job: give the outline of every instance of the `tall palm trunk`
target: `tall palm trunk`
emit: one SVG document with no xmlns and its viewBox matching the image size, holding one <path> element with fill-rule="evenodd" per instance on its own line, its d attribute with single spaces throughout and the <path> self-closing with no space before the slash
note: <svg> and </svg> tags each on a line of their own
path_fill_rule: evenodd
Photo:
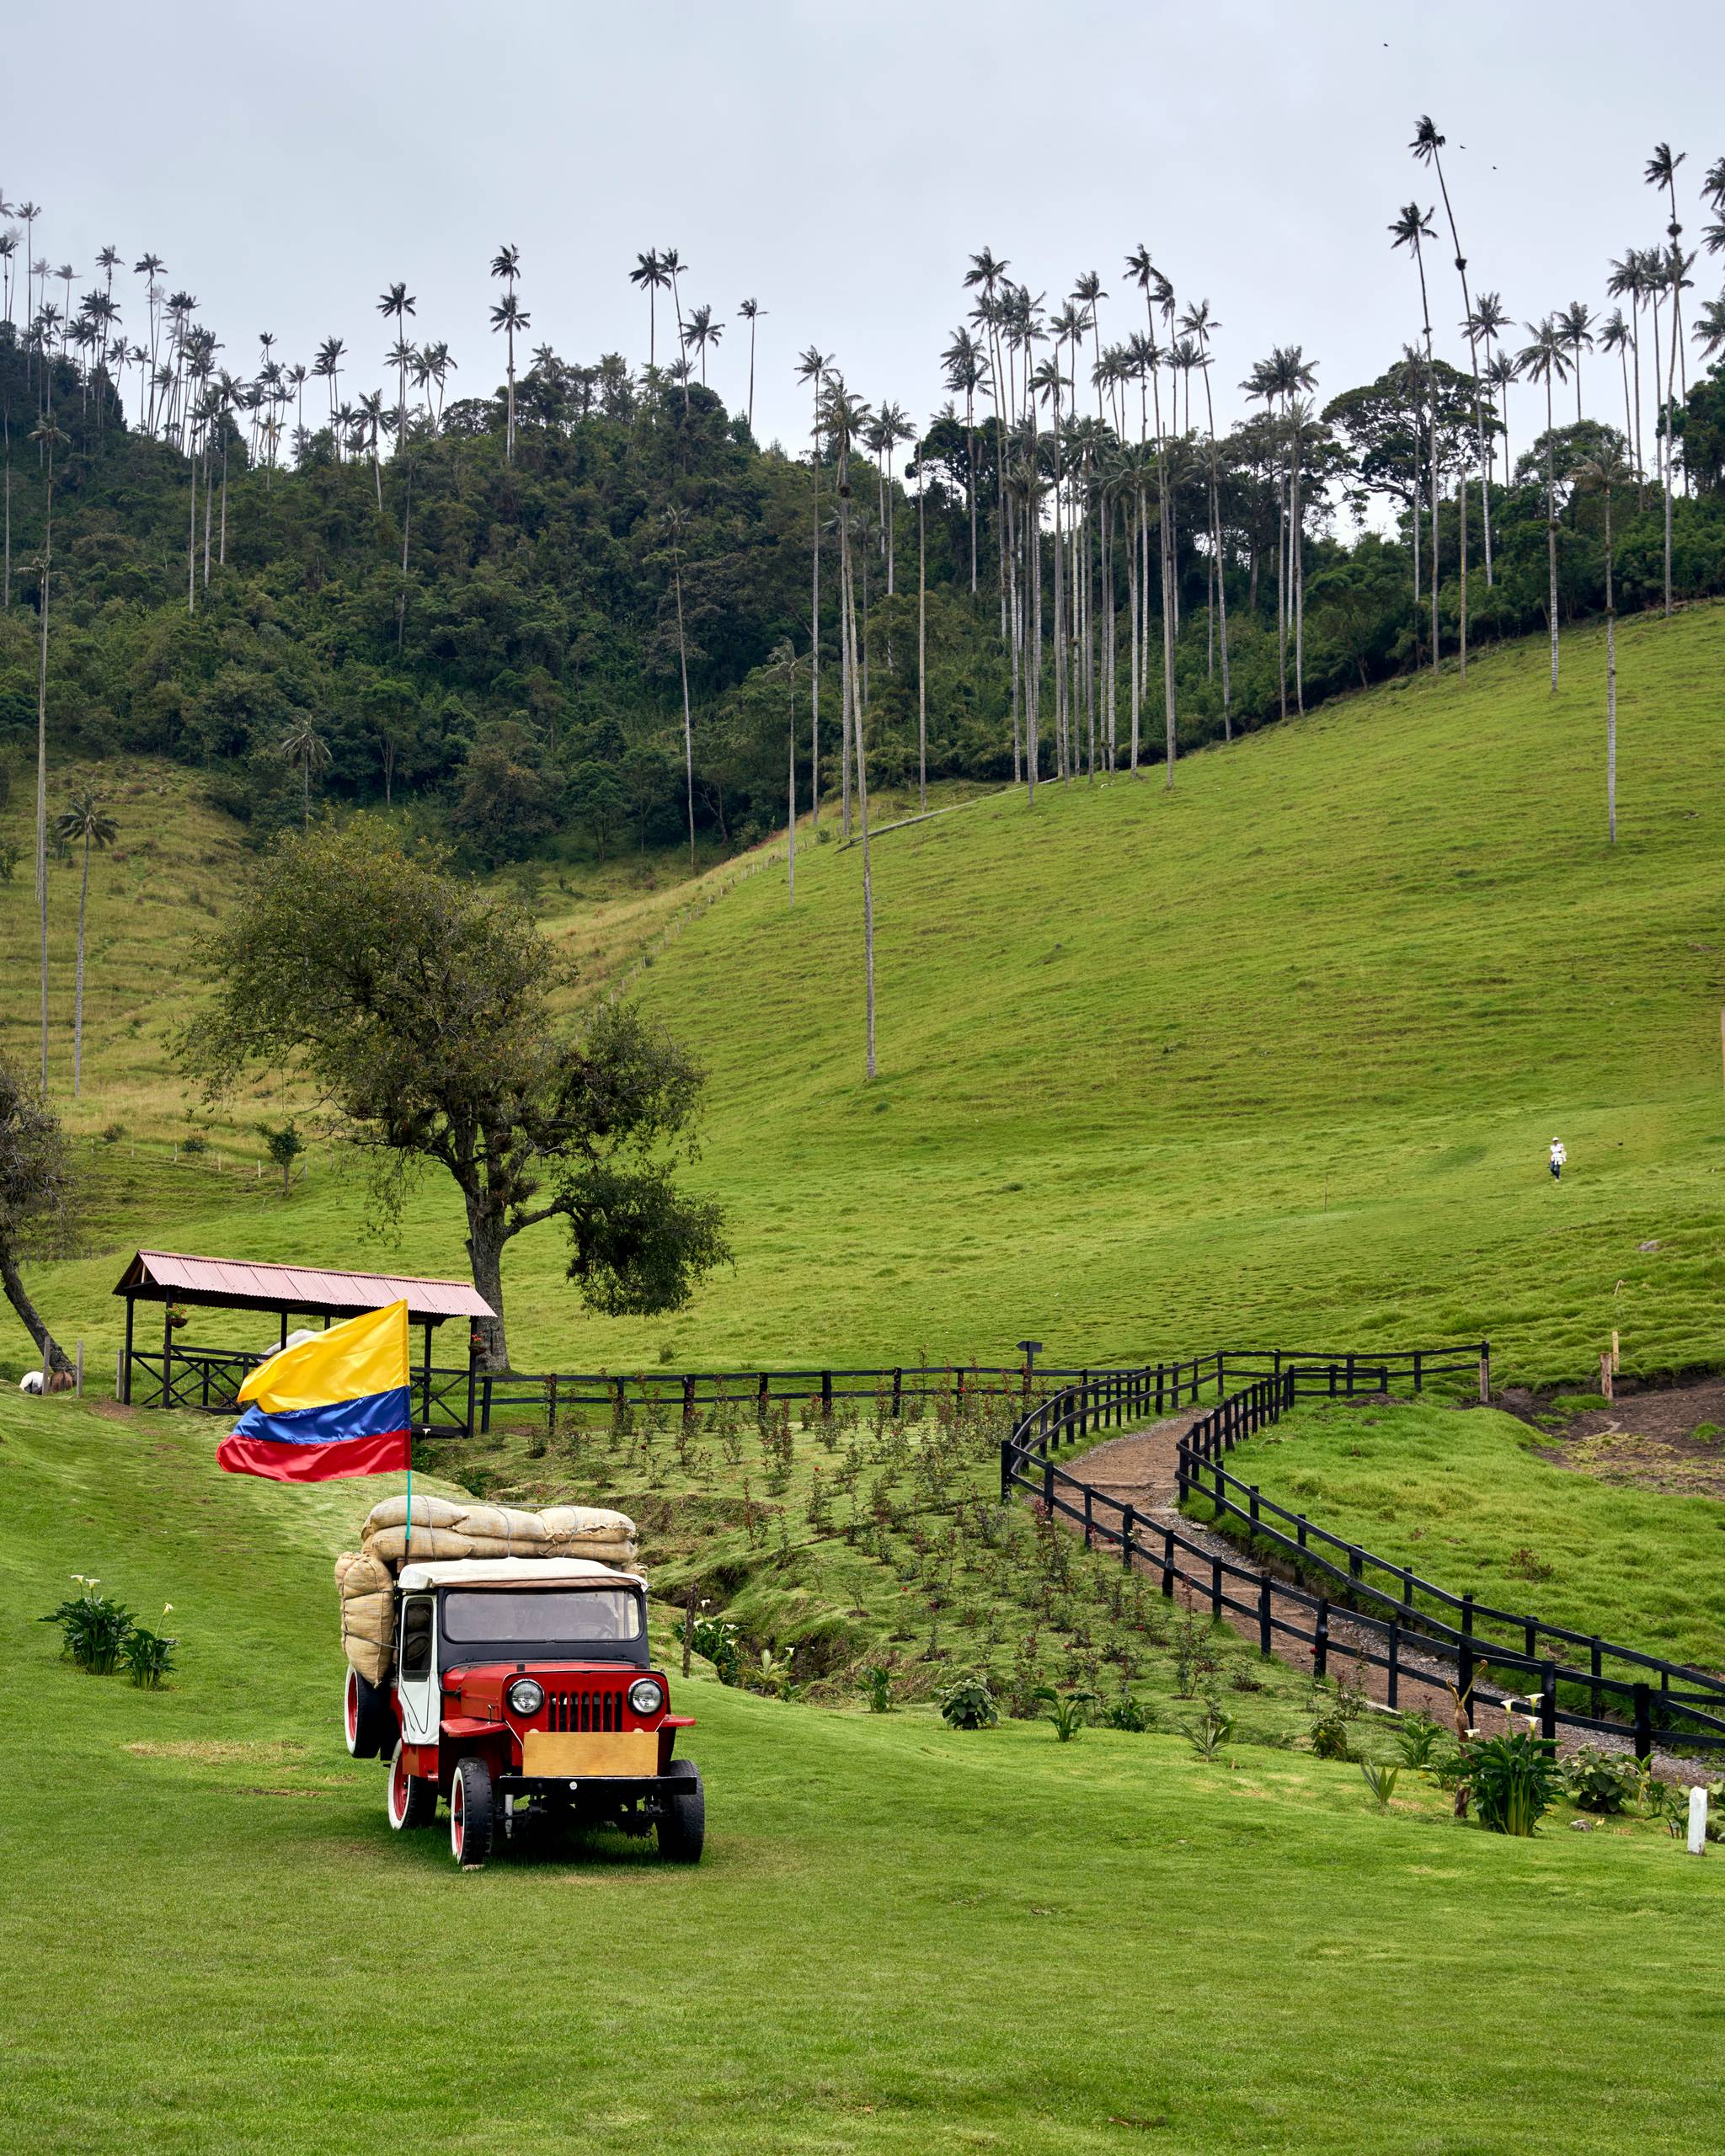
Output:
<svg viewBox="0 0 1725 2156">
<path fill-rule="evenodd" d="M 673 558 L 686 755 L 686 796 L 692 874 L 696 869 L 696 848 L 693 815 L 692 776 L 692 735 L 690 698 L 687 674 L 686 635 L 681 586 L 680 555 L 674 547 Z"/>
<path fill-rule="evenodd" d="M 53 442 L 47 444 L 44 553 L 40 600 L 40 628 L 35 851 L 35 889 L 39 927 L 40 959 L 40 1086 L 45 1098 L 48 1081 L 48 897 L 46 865 L 46 778 L 47 760 L 45 718 L 51 563 Z"/>
<path fill-rule="evenodd" d="M 1661 400 L 1662 374 L 1658 297 L 1656 291 L 1653 302 L 1654 363 L 1653 368 L 1656 408 L 1655 443 L 1664 515 L 1664 612 L 1669 619 L 1672 612 L 1670 513 L 1669 435 L 1666 413 Z"/>
<path fill-rule="evenodd" d="M 77 1098 L 81 1084 L 81 1055 L 85 971 L 86 921 L 90 848 L 90 838 L 88 828 L 84 833 L 77 927 L 75 984 L 73 1097 Z"/>
<path fill-rule="evenodd" d="M 1615 846 L 1616 835 L 1616 673 L 1615 648 L 1615 607 L 1611 508 L 1611 490 L 1608 483 L 1605 490 L 1607 652 L 1606 730 L 1606 771 L 1609 843 Z"/>
<path fill-rule="evenodd" d="M 926 542 L 926 488 L 919 472 L 918 506 L 919 575 L 918 610 L 918 703 L 919 809 L 927 810 L 927 604 Z"/>
<path fill-rule="evenodd" d="M 1551 693 L 1557 691 L 1559 675 L 1559 637 L 1557 605 L 1557 538 L 1551 377 L 1550 364 L 1546 367 L 1546 387 L 1547 407 L 1547 508 L 1548 575 L 1551 647 Z"/>
<path fill-rule="evenodd" d="M 871 1081 L 877 1075 L 875 990 L 870 831 L 868 803 L 864 730 L 857 659 L 857 645 L 847 479 L 847 448 L 841 432 L 839 453 L 841 644 L 841 712 L 846 712 L 854 739 L 858 821 L 862 844 L 866 1024 L 866 1076 Z"/>
<path fill-rule="evenodd" d="M 818 836 L 820 787 L 820 564 L 819 377 L 815 379 L 815 423 L 811 452 L 811 472 L 813 488 L 811 639 L 811 830 Z"/>
</svg>

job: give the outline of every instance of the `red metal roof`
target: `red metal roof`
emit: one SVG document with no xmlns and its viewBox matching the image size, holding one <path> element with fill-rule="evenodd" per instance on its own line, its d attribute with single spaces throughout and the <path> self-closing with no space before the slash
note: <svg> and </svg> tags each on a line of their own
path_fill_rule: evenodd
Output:
<svg viewBox="0 0 1725 2156">
<path fill-rule="evenodd" d="M 405 1298 L 412 1318 L 420 1321 L 456 1317 L 494 1317 L 496 1313 L 469 1283 L 457 1280 L 368 1273 L 140 1250 L 114 1290 L 164 1299 L 171 1295 L 207 1305 L 359 1313 Z"/>
</svg>

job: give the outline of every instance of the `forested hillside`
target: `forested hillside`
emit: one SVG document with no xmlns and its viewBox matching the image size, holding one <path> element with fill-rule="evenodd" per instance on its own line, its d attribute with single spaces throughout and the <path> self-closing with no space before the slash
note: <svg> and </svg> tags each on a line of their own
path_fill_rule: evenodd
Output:
<svg viewBox="0 0 1725 2156">
<path fill-rule="evenodd" d="M 1550 493 L 1560 622 L 1604 604 L 1605 488 L 1625 437 L 1592 419 L 1554 427 L 1491 492 L 1493 568 L 1487 582 L 1480 487 L 1459 483 L 1477 419 L 1491 449 L 1498 429 L 1454 369 L 1404 361 L 1318 413 L 1303 395 L 1298 350 L 1263 377 L 1263 415 L 1211 440 L 1176 381 L 1152 437 L 1135 440 L 1146 372 L 1100 355 L 1096 417 L 1077 409 L 1083 336 L 1055 319 L 1071 351 L 1007 424 L 977 408 L 978 342 L 949 371 L 970 392 L 916 439 L 900 412 L 862 407 L 825 361 L 811 369 L 814 453 L 761 446 L 688 367 L 572 366 L 542 348 L 509 392 L 445 403 L 432 378 L 338 407 L 323 424 L 276 361 L 250 385 L 215 372 L 211 338 L 184 314 L 167 323 L 142 425 L 109 372 L 38 323 L 24 336 L 0 321 L 8 535 L 0 632 L 0 755 L 33 750 L 41 690 L 50 761 L 145 751 L 190 765 L 259 841 L 323 801 L 387 803 L 487 866 L 531 853 L 677 843 L 692 821 L 708 850 L 750 842 L 785 821 L 790 759 L 805 811 L 818 728 L 821 796 L 843 795 L 840 509 L 854 554 L 857 691 L 873 782 L 917 779 L 921 724 L 927 774 L 1006 781 L 1022 773 L 1033 738 L 1041 775 L 1111 768 L 1245 729 L 1396 670 L 1456 653 L 1462 599 L 1454 492 L 1437 523 L 1442 579 L 1433 612 L 1429 467 L 1467 504 L 1469 635 L 1474 645 L 1546 621 Z M 1671 504 L 1674 597 L 1725 588 L 1725 382 L 1717 365 L 1687 391 L 1683 487 Z M 1618 463 L 1613 538 L 1619 608 L 1661 601 L 1665 539 L 1660 486 Z M 1341 537 L 1346 504 L 1375 496 L 1397 513 L 1396 533 Z M 52 569 L 44 680 L 40 561 L 52 485 Z M 811 673 L 815 534 L 820 547 L 820 688 Z M 926 682 L 919 679 L 919 568 L 926 567 Z"/>
</svg>

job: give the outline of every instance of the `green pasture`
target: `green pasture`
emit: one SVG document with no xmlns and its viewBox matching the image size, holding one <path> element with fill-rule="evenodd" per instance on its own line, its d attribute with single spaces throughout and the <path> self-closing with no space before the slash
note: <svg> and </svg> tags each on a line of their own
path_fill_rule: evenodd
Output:
<svg viewBox="0 0 1725 2156">
<path fill-rule="evenodd" d="M 1205 1766 L 1178 1737 L 1087 1733 L 1061 1747 L 1044 1723 L 952 1734 L 924 1708 L 879 1717 L 766 1700 L 697 1678 L 689 1688 L 710 1795 L 708 1859 L 691 1874 L 607 1842 L 458 1876 L 438 1832 L 405 1844 L 386 1828 L 379 1768 L 348 1763 L 339 1744 L 331 1560 L 374 1486 L 289 1491 L 217 1473 L 206 1422 L 0 1399 L 0 1615 L 11 1660 L 14 1800 L 2 1827 L 10 1954 L 0 2146 L 24 2152 L 387 2152 L 410 2147 L 665 2152 L 1103 2151 L 1155 2134 L 1180 2150 L 1529 2152 L 1550 2147 L 1551 2089 L 1583 2092 L 1562 2132 L 1567 2146 L 1690 2152 L 1715 2100 L 1722 2006 L 1704 1969 L 1725 1908 L 1717 1872 L 1641 1821 L 1511 1843 L 1455 1823 L 1431 1785 L 1409 1777 L 1381 1816 L 1354 1767 L 1245 1746 Z M 181 1668 L 159 1694 L 75 1673 L 38 1623 L 77 1572 L 96 1573 L 148 1620 L 171 1601 Z"/>
<path fill-rule="evenodd" d="M 1172 794 L 1156 772 L 1006 797 L 884 835 L 875 848 L 880 1078 L 863 1081 L 859 850 L 802 838 L 793 911 L 777 852 L 678 886 L 669 877 L 573 895 L 548 877 L 537 892 L 549 930 L 600 987 L 625 979 L 704 1057 L 712 1081 L 701 1180 L 731 1207 L 737 1262 L 676 1320 L 598 1321 L 578 1305 L 554 1227 L 525 1236 L 505 1257 L 513 1353 L 524 1368 L 1007 1357 L 1028 1332 L 1061 1360 L 1101 1360 L 1228 1342 L 1356 1347 L 1491 1337 L 1501 1378 L 1580 1380 L 1617 1326 L 1626 1369 L 1644 1374 L 1719 1360 L 1725 1175 L 1719 1015 L 1725 996 L 1725 810 L 1709 783 L 1725 664 L 1725 608 L 1626 622 L 1620 632 L 1620 844 L 1605 844 L 1601 637 L 1566 635 L 1562 692 L 1549 693 L 1543 646 L 1495 648 L 1455 676 L 1402 681 L 1180 764 Z M 154 1146 L 94 1146 L 95 1251 L 42 1281 L 60 1328 L 112 1348 L 115 1258 L 135 1242 L 459 1272 L 462 1230 L 451 1191 L 428 1181 L 397 1238 L 367 1232 L 356 1173 L 325 1145 L 288 1199 L 254 1182 L 257 1123 L 286 1102 L 270 1074 L 212 1128 L 226 1170 L 171 1163 L 167 1145 L 195 1107 L 161 1044 L 173 1017 L 195 1007 L 199 928 L 245 872 L 243 852 L 171 775 L 157 857 L 97 864 L 84 1133 L 118 1119 Z M 31 979 L 23 872 L 5 895 L 12 979 Z M 14 996 L 5 1033 L 11 1053 L 28 1049 L 30 1009 Z M 1544 1171 L 1554 1134 L 1573 1163 L 1560 1187 Z M 55 870 L 61 925 L 73 877 Z"/>
<path fill-rule="evenodd" d="M 1725 1610 L 1719 1594 L 1725 1513 L 1717 1499 L 1600 1481 L 1539 1456 L 1540 1434 L 1509 1414 L 1423 1403 L 1322 1403 L 1304 1405 L 1278 1424 L 1238 1445 L 1226 1465 L 1267 1497 L 1457 1594 L 1471 1590 L 1482 1601 L 1712 1670 L 1725 1668 Z M 1201 1497 L 1190 1506 L 1195 1518 L 1212 1516 Z"/>
</svg>

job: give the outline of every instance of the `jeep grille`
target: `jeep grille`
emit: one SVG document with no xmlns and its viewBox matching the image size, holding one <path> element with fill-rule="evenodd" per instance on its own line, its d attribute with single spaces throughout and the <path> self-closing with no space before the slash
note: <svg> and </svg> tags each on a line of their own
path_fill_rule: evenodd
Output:
<svg viewBox="0 0 1725 2156">
<path fill-rule="evenodd" d="M 604 1689 L 547 1693 L 547 1727 L 553 1732 L 617 1732 L 622 1728 L 623 1694 L 619 1689 Z"/>
</svg>

